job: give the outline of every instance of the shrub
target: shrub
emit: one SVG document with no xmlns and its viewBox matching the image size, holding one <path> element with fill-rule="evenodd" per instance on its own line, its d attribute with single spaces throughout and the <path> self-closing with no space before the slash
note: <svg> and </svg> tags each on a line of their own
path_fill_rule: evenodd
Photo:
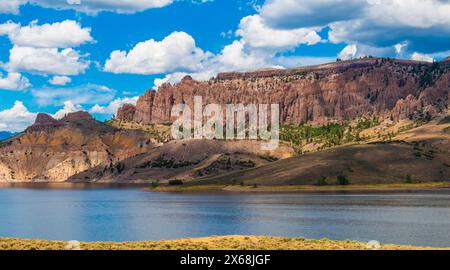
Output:
<svg viewBox="0 0 450 270">
<path fill-rule="evenodd" d="M 169 180 L 169 185 L 174 186 L 183 185 L 183 181 L 181 180 Z"/>
<path fill-rule="evenodd" d="M 152 181 L 151 186 L 154 187 L 158 187 L 159 185 L 159 181 Z"/>
<path fill-rule="evenodd" d="M 260 158 L 269 162 L 272 162 L 280 160 L 277 157 L 269 155 L 262 155 L 258 157 L 260 157 Z"/>
<path fill-rule="evenodd" d="M 407 176 L 406 174 L 405 182 L 408 183 L 412 183 L 413 181 L 412 177 L 409 173 Z"/>
<path fill-rule="evenodd" d="M 324 186 L 328 185 L 328 182 L 325 180 L 328 179 L 324 176 L 321 177 L 321 178 L 317 180 L 316 185 L 319 186 Z"/>
<path fill-rule="evenodd" d="M 337 181 L 338 185 L 349 185 L 350 183 L 347 176 L 343 174 L 339 174 L 337 177 Z"/>
</svg>

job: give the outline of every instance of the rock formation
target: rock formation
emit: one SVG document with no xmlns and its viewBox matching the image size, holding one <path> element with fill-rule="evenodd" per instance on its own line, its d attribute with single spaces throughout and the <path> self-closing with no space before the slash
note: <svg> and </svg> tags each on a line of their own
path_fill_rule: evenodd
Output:
<svg viewBox="0 0 450 270">
<path fill-rule="evenodd" d="M 147 151 L 152 147 L 150 140 L 146 134 L 138 131 L 120 130 L 95 120 L 87 112 L 78 112 L 67 115 L 59 121 L 46 114 L 39 114 L 34 124 L 21 134 L 0 143 L 0 181 L 15 182 L 36 182 L 41 181 L 50 182 L 65 181 L 71 176 L 97 166 L 111 166 L 117 162 Z M 86 181 L 94 181 L 94 179 L 86 179 Z"/>
<path fill-rule="evenodd" d="M 117 116 L 116 118 L 119 119 L 126 121 L 133 121 L 133 118 L 135 114 L 136 108 L 134 105 L 128 104 L 124 104 L 123 106 L 118 109 Z"/>
<path fill-rule="evenodd" d="M 164 84 L 156 91 L 150 90 L 140 97 L 135 107 L 128 104 L 120 108 L 116 118 L 128 121 L 131 119 L 136 122 L 147 124 L 152 123 L 165 123 L 173 121 L 170 116 L 172 105 L 185 103 L 193 109 L 193 96 L 203 96 L 203 103 L 233 104 L 280 104 L 282 122 L 295 124 L 308 123 L 319 125 L 331 121 L 339 121 L 352 120 L 365 116 L 396 119 L 409 118 L 413 113 L 427 111 L 428 113 L 439 112 L 447 108 L 450 103 L 450 62 L 429 63 L 403 60 L 369 58 L 357 60 L 333 63 L 311 67 L 284 70 L 270 69 L 244 73 L 221 73 L 215 78 L 205 82 L 194 81 L 191 77 L 187 77 L 177 84 Z"/>
<path fill-rule="evenodd" d="M 283 158 L 293 156 L 293 151 L 291 147 L 283 145 L 273 151 L 261 151 L 259 141 L 235 141 L 203 140 L 173 141 L 163 145 L 153 144 L 151 134 L 145 131 L 129 129 L 118 129 L 109 124 L 96 121 L 86 112 L 70 113 L 59 121 L 46 114 L 39 114 L 35 122 L 21 134 L 9 139 L 0 142 L 0 182 L 116 182 L 129 183 L 159 181 L 166 181 L 173 178 L 182 179 L 189 179 L 203 175 L 215 175 L 265 164 Z"/>
<path fill-rule="evenodd" d="M 198 82 L 187 76 L 178 84 L 164 84 L 156 91 L 149 90 L 139 98 L 136 105 L 125 104 L 118 110 L 116 119 L 108 123 L 98 122 L 85 112 L 72 113 L 59 120 L 45 114 L 39 114 L 34 124 L 21 133 L 0 142 L 0 182 L 147 182 L 159 181 L 163 183 L 173 179 L 193 180 L 218 177 L 234 184 L 239 183 L 244 176 L 254 181 L 268 178 L 267 183 L 274 184 L 283 179 L 285 184 L 294 184 L 307 178 L 311 183 L 324 174 L 324 167 L 328 168 L 330 177 L 345 169 L 362 164 L 364 168 L 356 167 L 349 172 L 352 179 L 372 179 L 382 171 L 388 176 L 391 168 L 395 174 L 394 181 L 401 181 L 410 171 L 411 163 L 416 169 L 413 173 L 419 175 L 423 181 L 435 181 L 439 176 L 443 180 L 449 180 L 449 135 L 448 115 L 441 124 L 425 125 L 414 134 L 396 139 L 395 149 L 383 142 L 376 147 L 368 144 L 358 147 L 343 146 L 334 152 L 330 150 L 325 153 L 290 159 L 294 152 L 290 145 L 283 143 L 273 152 L 260 151 L 260 141 L 237 141 L 203 140 L 171 141 L 157 140 L 161 144 L 155 145 L 152 140 L 156 133 L 150 127 L 140 124 L 164 124 L 172 121 L 170 113 L 175 104 L 188 104 L 192 109 L 194 96 L 203 96 L 203 104 L 280 104 L 280 116 L 283 123 L 320 125 L 330 121 L 337 122 L 357 119 L 364 117 L 390 118 L 394 121 L 406 118 L 417 119 L 429 119 L 447 110 L 450 103 L 450 61 L 432 63 L 398 60 L 369 58 L 296 69 L 267 69 L 244 73 L 221 73 L 215 78 L 205 82 Z M 384 161 L 381 165 L 371 166 L 370 159 L 376 156 L 369 152 L 373 149 L 378 151 L 374 162 Z M 431 168 L 435 173 L 426 178 L 426 168 Z M 393 160 L 398 161 L 394 169 L 390 167 Z M 424 137 L 429 130 L 434 136 Z M 429 141 L 430 146 L 424 147 L 425 141 Z M 368 173 L 360 174 L 367 169 Z"/>
</svg>

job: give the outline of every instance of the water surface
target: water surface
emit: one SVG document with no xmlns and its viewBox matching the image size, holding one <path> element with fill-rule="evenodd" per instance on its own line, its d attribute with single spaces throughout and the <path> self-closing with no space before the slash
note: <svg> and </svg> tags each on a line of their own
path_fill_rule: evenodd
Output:
<svg viewBox="0 0 450 270">
<path fill-rule="evenodd" d="M 410 193 L 350 194 L 343 193 L 327 194 L 262 194 L 218 193 L 204 194 L 156 193 L 144 191 L 138 188 L 115 188 L 109 187 L 74 189 L 55 189 L 46 187 L 40 188 L 18 187 L 0 187 L 0 237 L 12 237 L 42 239 L 93 241 L 131 241 L 169 239 L 218 235 L 264 235 L 315 238 L 313 239 L 327 238 L 341 240 L 349 239 L 363 241 L 375 239 L 383 242 L 427 246 L 450 246 L 450 190 L 423 191 Z"/>
</svg>

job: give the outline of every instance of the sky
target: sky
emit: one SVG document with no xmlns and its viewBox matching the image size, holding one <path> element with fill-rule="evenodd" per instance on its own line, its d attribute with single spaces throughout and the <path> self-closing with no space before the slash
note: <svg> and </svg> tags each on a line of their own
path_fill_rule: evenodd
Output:
<svg viewBox="0 0 450 270">
<path fill-rule="evenodd" d="M 198 80 L 207 80 L 224 71 L 245 71 L 268 67 L 287 68 L 331 62 L 339 58 L 346 60 L 365 56 L 392 57 L 425 61 L 440 60 L 450 55 L 450 0 L 220 0 L 0 0 L 0 131 L 20 132 L 33 123 L 38 112 L 46 112 L 59 119 L 68 113 L 80 110 L 89 111 L 98 120 L 110 119 L 123 103 L 133 103 L 148 89 L 157 89 L 163 83 L 175 83 L 188 74 Z"/>
</svg>

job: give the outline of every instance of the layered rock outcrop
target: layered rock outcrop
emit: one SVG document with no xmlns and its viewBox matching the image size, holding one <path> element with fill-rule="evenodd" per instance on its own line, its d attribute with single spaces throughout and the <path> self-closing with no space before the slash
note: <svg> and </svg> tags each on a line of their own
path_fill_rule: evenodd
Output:
<svg viewBox="0 0 450 270">
<path fill-rule="evenodd" d="M 111 170 L 117 170 L 113 165 L 120 161 L 147 151 L 153 147 L 147 134 L 138 131 L 120 130 L 95 120 L 87 112 L 78 112 L 66 115 L 62 120 L 57 120 L 46 114 L 39 114 L 35 123 L 24 132 L 8 140 L 1 142 L 0 147 L 0 182 L 37 182 L 41 181 L 50 182 L 56 182 L 65 181 L 73 175 L 98 166 L 107 167 Z M 95 176 L 84 181 L 95 181 Z"/>
<path fill-rule="evenodd" d="M 135 114 L 136 108 L 134 105 L 130 104 L 124 104 L 123 106 L 119 108 L 117 114 L 116 118 L 119 119 L 126 121 L 133 121 L 134 116 Z"/>
<path fill-rule="evenodd" d="M 118 111 L 117 118 L 146 124 L 171 122 L 171 108 L 176 104 L 184 103 L 193 108 L 193 96 L 202 96 L 204 104 L 214 103 L 219 104 L 280 104 L 281 122 L 294 124 L 309 123 L 318 125 L 330 121 L 340 121 L 351 120 L 366 116 L 384 118 L 390 117 L 394 120 L 405 118 L 418 111 L 439 112 L 447 108 L 450 103 L 450 62 L 430 63 L 400 60 L 368 58 L 359 60 L 340 62 L 304 68 L 280 70 L 273 69 L 244 73 L 223 73 L 207 82 L 199 82 L 187 77 L 177 84 L 164 84 L 156 91 L 150 90 L 140 97 L 135 107 L 127 104 Z"/>
</svg>

